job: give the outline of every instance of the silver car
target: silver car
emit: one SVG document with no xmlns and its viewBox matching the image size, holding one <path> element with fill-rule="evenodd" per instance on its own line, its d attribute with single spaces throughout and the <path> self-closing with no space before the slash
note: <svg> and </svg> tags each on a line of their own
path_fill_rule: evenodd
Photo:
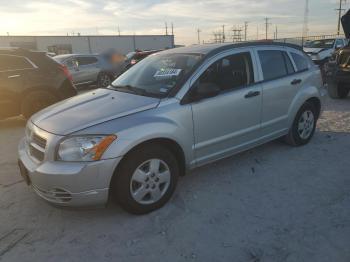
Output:
<svg viewBox="0 0 350 262">
<path fill-rule="evenodd" d="M 122 63 L 111 63 L 109 55 L 105 54 L 97 55 L 89 55 L 69 54 L 66 55 L 60 55 L 53 57 L 56 61 L 66 66 L 70 72 L 72 76 L 75 86 L 79 89 L 94 86 L 99 88 L 103 88 L 109 86 L 116 77 L 120 74 Z"/>
<path fill-rule="evenodd" d="M 281 137 L 290 145 L 299 146 L 307 144 L 313 136 L 316 124 L 322 109 L 322 102 L 326 93 L 322 86 L 320 71 L 303 51 L 296 46 L 284 44 L 245 43 L 195 46 L 168 50 L 149 56 L 126 72 L 105 89 L 100 89 L 66 100 L 41 111 L 32 117 L 26 126 L 26 137 L 19 143 L 19 165 L 23 176 L 38 195 L 52 203 L 67 206 L 98 205 L 106 203 L 110 196 L 129 212 L 139 214 L 146 213 L 161 207 L 169 200 L 175 189 L 178 178 L 189 170 L 229 156 Z"/>
</svg>

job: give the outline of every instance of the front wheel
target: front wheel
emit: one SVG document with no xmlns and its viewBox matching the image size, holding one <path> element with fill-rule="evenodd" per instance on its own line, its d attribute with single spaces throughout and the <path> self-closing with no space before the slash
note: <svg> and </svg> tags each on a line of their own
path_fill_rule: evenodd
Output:
<svg viewBox="0 0 350 262">
<path fill-rule="evenodd" d="M 100 73 L 97 80 L 97 84 L 98 88 L 105 88 L 109 86 L 112 82 L 113 81 L 111 76 L 106 73 Z"/>
<path fill-rule="evenodd" d="M 179 174 L 179 169 L 177 161 L 173 154 L 168 150 L 161 146 L 156 145 L 151 147 L 144 147 L 132 152 L 124 159 L 112 180 L 111 188 L 113 196 L 120 205 L 127 211 L 134 214 L 143 214 L 148 213 L 163 206 L 170 198 L 174 192 Z"/>
<path fill-rule="evenodd" d="M 293 146 L 301 146 L 306 144 L 310 141 L 314 134 L 316 127 L 317 120 L 317 116 L 315 107 L 312 103 L 306 102 L 299 110 L 294 120 L 293 124 L 285 138 L 287 143 Z"/>
</svg>

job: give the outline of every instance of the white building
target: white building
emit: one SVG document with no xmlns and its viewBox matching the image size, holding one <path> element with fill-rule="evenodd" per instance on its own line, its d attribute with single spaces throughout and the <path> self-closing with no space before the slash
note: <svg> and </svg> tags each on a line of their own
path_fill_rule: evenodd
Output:
<svg viewBox="0 0 350 262">
<path fill-rule="evenodd" d="M 20 47 L 34 50 L 52 52 L 57 54 L 72 53 L 87 54 L 100 53 L 110 49 L 114 49 L 123 54 L 133 51 L 137 49 L 144 50 L 166 49 L 174 47 L 174 35 L 133 35 L 111 36 L 103 36 L 98 35 L 96 36 L 0 36 L 0 47 Z"/>
</svg>

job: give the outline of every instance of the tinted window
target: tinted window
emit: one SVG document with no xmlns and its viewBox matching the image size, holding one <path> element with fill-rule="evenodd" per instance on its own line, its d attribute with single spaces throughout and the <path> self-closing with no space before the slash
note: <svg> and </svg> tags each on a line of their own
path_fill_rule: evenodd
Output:
<svg viewBox="0 0 350 262">
<path fill-rule="evenodd" d="M 248 85 L 254 82 L 254 77 L 251 58 L 250 53 L 242 53 L 223 58 L 216 62 L 207 69 L 202 75 L 199 80 L 199 83 L 213 83 L 220 87 L 221 90 L 227 90 L 236 88 Z"/>
<path fill-rule="evenodd" d="M 15 70 L 25 69 L 29 69 L 33 68 L 32 64 L 27 60 L 24 57 L 7 55 L 0 55 L 0 71 Z"/>
<path fill-rule="evenodd" d="M 280 51 L 276 50 L 267 50 L 265 51 L 258 51 L 261 63 L 263 73 L 264 77 L 264 80 L 270 80 L 279 78 L 284 76 L 292 72 L 294 72 L 294 69 L 292 69 L 291 63 L 288 56 L 286 56 L 285 52 Z"/>
<path fill-rule="evenodd" d="M 77 57 L 76 60 L 77 61 L 79 66 L 87 65 L 97 63 L 97 61 L 98 61 L 96 57 Z"/>
<path fill-rule="evenodd" d="M 307 70 L 309 66 L 308 62 L 305 57 L 304 57 L 300 55 L 295 53 L 291 53 L 293 59 L 296 65 L 298 72 L 302 71 Z"/>
</svg>

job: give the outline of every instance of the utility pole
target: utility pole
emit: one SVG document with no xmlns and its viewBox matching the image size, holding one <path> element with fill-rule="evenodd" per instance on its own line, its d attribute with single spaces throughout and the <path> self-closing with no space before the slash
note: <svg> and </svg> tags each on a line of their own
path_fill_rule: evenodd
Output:
<svg viewBox="0 0 350 262">
<path fill-rule="evenodd" d="M 171 26 L 171 35 L 174 35 L 174 26 L 172 21 Z"/>
<path fill-rule="evenodd" d="M 339 8 L 335 10 L 338 11 L 338 23 L 337 34 L 340 35 L 340 31 L 341 21 L 342 11 L 345 9 L 342 9 L 343 0 L 339 0 Z"/>
<path fill-rule="evenodd" d="M 265 19 L 265 28 L 266 40 L 268 40 L 268 29 L 270 22 L 269 24 L 269 19 L 267 16 Z"/>
<path fill-rule="evenodd" d="M 225 43 L 225 25 L 222 25 L 222 42 Z"/>
<path fill-rule="evenodd" d="M 259 25 L 257 25 L 257 36 L 256 40 L 259 40 Z"/>
<path fill-rule="evenodd" d="M 200 43 L 200 35 L 201 31 L 198 27 L 197 31 L 198 43 L 199 45 Z"/>
<path fill-rule="evenodd" d="M 247 37 L 248 23 L 250 22 L 246 21 L 244 23 L 244 40 L 247 41 Z"/>
<path fill-rule="evenodd" d="M 308 32 L 309 30 L 308 26 L 309 18 L 309 0 L 305 0 L 305 10 L 304 15 L 303 32 L 302 37 L 305 38 L 308 36 Z"/>
<path fill-rule="evenodd" d="M 119 37 L 121 34 L 121 33 L 119 25 L 118 25 L 117 29 Z"/>
<path fill-rule="evenodd" d="M 278 28 L 276 24 L 275 31 L 275 38 L 277 41 L 278 37 Z"/>
</svg>

